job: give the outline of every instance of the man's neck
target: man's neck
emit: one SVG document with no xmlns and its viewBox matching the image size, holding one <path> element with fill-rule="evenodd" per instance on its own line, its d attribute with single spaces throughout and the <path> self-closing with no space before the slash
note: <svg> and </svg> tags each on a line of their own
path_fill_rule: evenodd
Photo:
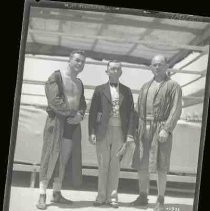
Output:
<svg viewBox="0 0 210 211">
<path fill-rule="evenodd" d="M 72 71 L 68 66 L 68 69 L 64 71 L 64 75 L 69 78 L 69 79 L 74 81 L 75 79 L 76 81 L 77 76 L 76 72 Z"/>
<path fill-rule="evenodd" d="M 154 76 L 154 79 L 155 81 L 160 83 L 161 82 L 166 80 L 167 75 L 165 74 L 161 75 Z"/>
</svg>

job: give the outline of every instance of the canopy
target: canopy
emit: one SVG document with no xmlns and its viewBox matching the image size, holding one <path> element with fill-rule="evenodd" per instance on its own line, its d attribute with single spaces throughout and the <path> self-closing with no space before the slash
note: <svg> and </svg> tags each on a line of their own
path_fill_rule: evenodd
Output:
<svg viewBox="0 0 210 211">
<path fill-rule="evenodd" d="M 90 99 L 94 87 L 99 84 L 104 82 L 108 79 L 105 74 L 100 71 L 104 71 L 107 60 L 111 60 L 116 59 L 122 62 L 125 70 L 121 79 L 123 83 L 132 88 L 135 100 L 139 89 L 145 81 L 149 80 L 152 76 L 149 67 L 152 57 L 157 54 L 163 54 L 167 59 L 170 67 L 171 77 L 175 80 L 182 86 L 183 94 L 183 107 L 185 108 L 183 114 L 186 118 L 193 115 L 201 119 L 202 113 L 206 74 L 210 37 L 210 22 L 205 22 L 160 18 L 123 14 L 64 9 L 41 7 L 32 7 L 30 11 L 30 16 L 26 48 L 25 83 L 30 84 L 39 80 L 43 83 L 49 74 L 57 68 L 65 68 L 66 63 L 70 52 L 75 49 L 80 49 L 85 50 L 88 58 L 86 66 L 81 76 L 86 86 L 86 93 Z M 188 107 L 197 106 L 196 113 L 191 112 Z M 39 70 L 43 74 L 34 74 L 41 68 L 46 70 Z M 46 60 L 45 62 L 40 60 Z M 93 77 L 97 75 L 97 78 Z"/>
</svg>

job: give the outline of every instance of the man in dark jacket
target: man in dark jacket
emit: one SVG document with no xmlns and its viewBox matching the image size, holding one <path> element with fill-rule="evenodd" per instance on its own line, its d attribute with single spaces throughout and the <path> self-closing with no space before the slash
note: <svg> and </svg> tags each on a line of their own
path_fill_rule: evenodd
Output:
<svg viewBox="0 0 210 211">
<path fill-rule="evenodd" d="M 39 209 L 46 209 L 46 189 L 51 178 L 53 178 L 53 193 L 52 202 L 59 203 L 72 203 L 72 201 L 65 199 L 61 194 L 62 183 L 66 167 L 71 166 L 71 173 L 73 182 L 78 184 L 81 183 L 81 132 L 80 121 L 82 121 L 86 108 L 86 104 L 84 94 L 84 89 L 81 80 L 76 77 L 83 70 L 85 62 L 85 56 L 83 51 L 73 51 L 70 55 L 68 67 L 62 71 L 59 70 L 54 72 L 48 79 L 45 85 L 45 91 L 48 104 L 47 111 L 48 115 L 44 130 L 43 144 L 40 168 L 40 195 L 37 207 Z"/>
<path fill-rule="evenodd" d="M 149 185 L 149 172 L 157 172 L 158 176 L 158 198 L 155 210 L 164 210 L 164 196 L 166 187 L 167 175 L 170 165 L 170 157 L 172 145 L 172 133 L 180 117 L 182 109 L 182 91 L 180 85 L 176 82 L 170 79 L 166 72 L 168 67 L 166 59 L 163 55 L 157 55 L 152 59 L 151 68 L 154 75 L 153 79 L 143 85 L 140 91 L 136 109 L 138 116 L 138 137 L 133 158 L 133 168 L 138 169 L 139 181 L 139 186 L 140 196 L 131 204 L 138 206 L 148 206 L 148 200 L 147 198 Z"/>
<path fill-rule="evenodd" d="M 92 144 L 96 144 L 96 149 L 99 169 L 98 184 L 98 195 L 94 204 L 94 206 L 99 206 L 108 203 L 114 208 L 118 208 L 118 198 L 117 193 L 120 169 L 120 161 L 126 150 L 127 146 L 133 143 L 133 117 L 134 107 L 132 94 L 130 89 L 123 84 L 119 83 L 119 79 L 122 73 L 121 67 L 121 63 L 116 61 L 109 61 L 107 68 L 107 73 L 109 78 L 109 82 L 105 84 L 96 87 L 93 96 L 90 108 L 89 117 L 89 140 Z"/>
</svg>

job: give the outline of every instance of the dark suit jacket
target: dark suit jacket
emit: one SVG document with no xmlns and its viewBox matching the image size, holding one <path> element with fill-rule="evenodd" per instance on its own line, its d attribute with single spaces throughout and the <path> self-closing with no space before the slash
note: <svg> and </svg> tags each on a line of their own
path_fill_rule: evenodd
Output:
<svg viewBox="0 0 210 211">
<path fill-rule="evenodd" d="M 99 140 L 103 139 L 106 133 L 108 125 L 108 123 L 112 109 L 112 103 L 110 90 L 109 83 L 107 83 L 96 87 L 93 95 L 89 113 L 89 135 L 94 134 L 96 135 L 97 139 L 98 140 Z M 119 84 L 119 100 L 121 123 L 121 127 L 123 132 L 124 140 L 125 141 L 128 134 L 133 136 L 134 132 L 133 113 L 134 115 L 134 106 L 132 94 L 130 88 L 120 83 Z"/>
</svg>

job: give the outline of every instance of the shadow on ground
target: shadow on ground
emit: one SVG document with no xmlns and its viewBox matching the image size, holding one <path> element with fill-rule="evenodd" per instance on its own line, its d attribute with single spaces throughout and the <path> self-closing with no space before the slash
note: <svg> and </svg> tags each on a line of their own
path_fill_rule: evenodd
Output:
<svg viewBox="0 0 210 211">
<path fill-rule="evenodd" d="M 195 184 L 174 183 L 168 182 L 167 183 L 167 188 L 171 187 L 176 189 L 176 191 L 172 191 L 166 190 L 166 194 L 167 196 L 176 197 L 180 197 L 191 198 L 195 197 L 193 192 L 195 188 Z M 81 186 L 76 188 L 71 184 L 68 183 L 68 181 L 64 181 L 63 186 L 63 190 L 70 190 L 91 191 L 97 191 L 97 187 L 98 179 L 97 177 L 89 176 L 83 176 L 83 182 Z M 134 194 L 138 194 L 139 190 L 138 189 L 138 180 L 128 179 L 124 179 L 120 178 L 118 192 L 121 193 Z M 13 172 L 12 185 L 12 186 L 19 187 L 29 187 L 30 181 L 30 175 L 29 173 L 21 172 Z M 150 184 L 150 195 L 157 195 L 157 185 L 155 181 L 151 181 Z M 36 179 L 35 187 L 38 188 L 39 186 L 38 175 Z M 192 194 L 191 192 L 186 192 L 183 190 L 192 190 Z M 52 188 L 52 184 L 50 182 L 49 188 Z"/>
<path fill-rule="evenodd" d="M 57 207 L 63 209 L 74 209 L 88 207 L 93 207 L 93 201 L 77 201 L 72 204 L 68 205 L 69 204 L 59 204 L 53 203 L 47 204 L 47 207 L 51 207 L 52 206 Z M 165 211 L 191 211 L 193 210 L 193 206 L 184 204 L 165 204 Z M 136 207 L 138 206 L 134 207 L 140 209 L 144 209 L 146 210 L 150 208 L 151 209 L 155 208 L 155 204 L 153 203 L 151 203 L 147 206 L 149 207 Z M 119 202 L 119 206 L 122 207 L 127 207 L 127 208 L 131 207 L 130 203 Z M 111 206 L 107 205 L 102 205 L 104 206 L 100 206 L 100 208 L 108 208 Z"/>
<path fill-rule="evenodd" d="M 73 204 L 59 204 L 53 203 L 47 204 L 47 208 L 48 207 L 54 206 L 62 209 L 74 209 L 81 208 L 94 207 L 93 205 L 93 201 L 75 201 L 77 202 L 73 202 Z M 107 205 L 102 205 L 104 206 L 100 206 L 100 208 L 108 208 L 111 206 Z"/>
</svg>

